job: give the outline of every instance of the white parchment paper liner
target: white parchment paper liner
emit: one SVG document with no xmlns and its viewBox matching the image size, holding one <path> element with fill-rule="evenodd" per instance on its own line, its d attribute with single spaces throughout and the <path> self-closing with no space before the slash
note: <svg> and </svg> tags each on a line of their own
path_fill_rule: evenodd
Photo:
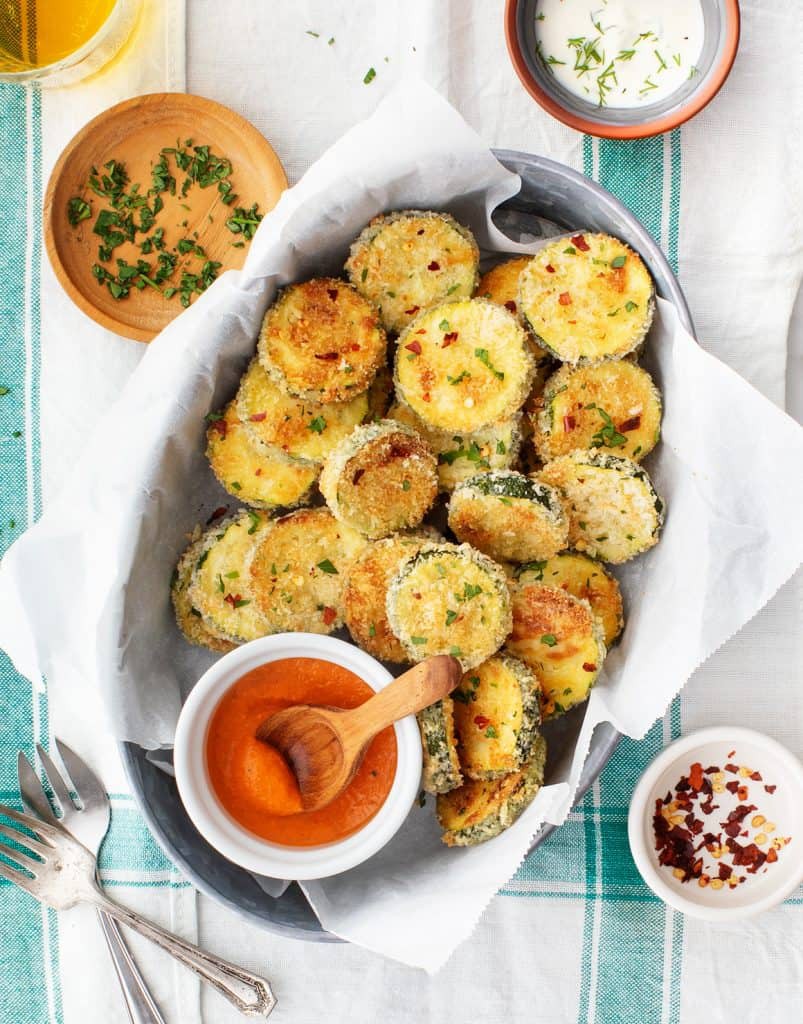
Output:
<svg viewBox="0 0 803 1024">
<path fill-rule="evenodd" d="M 213 657 L 188 647 L 174 627 L 168 592 L 171 570 L 193 524 L 228 499 L 213 481 L 204 458 L 204 415 L 230 398 L 252 352 L 261 319 L 279 285 L 342 267 L 349 242 L 374 214 L 397 207 L 447 208 L 474 231 L 483 250 L 529 251 L 505 238 L 490 222 L 491 210 L 518 190 L 518 178 L 500 165 L 476 135 L 444 100 L 421 82 L 405 82 L 385 99 L 371 118 L 351 130 L 318 161 L 261 224 L 242 272 L 227 274 L 156 339 L 78 461 L 67 487 L 36 524 L 9 550 L 0 569 L 0 642 L 27 678 L 67 687 L 76 676 L 93 678 L 103 693 L 116 736 L 150 748 L 171 742 L 183 695 Z M 325 929 L 405 963 L 435 971 L 474 927 L 487 902 L 515 871 L 543 820 L 559 824 L 569 811 L 594 727 L 605 720 L 632 737 L 642 736 L 697 667 L 759 610 L 803 560 L 803 430 L 726 366 L 706 354 L 681 327 L 672 306 L 660 300 L 646 360 L 665 396 L 663 442 L 646 463 L 669 508 L 661 545 L 618 571 L 629 617 L 622 643 L 608 655 L 604 677 L 593 691 L 573 756 L 553 784 L 544 788 L 516 826 L 488 844 L 469 850 L 445 849 L 430 809 L 414 808 L 402 832 L 370 862 L 339 877 L 303 885 Z"/>
</svg>

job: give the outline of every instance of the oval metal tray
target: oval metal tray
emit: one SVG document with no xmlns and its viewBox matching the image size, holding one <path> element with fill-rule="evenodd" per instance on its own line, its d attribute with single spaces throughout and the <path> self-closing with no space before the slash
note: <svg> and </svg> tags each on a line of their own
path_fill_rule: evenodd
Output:
<svg viewBox="0 0 803 1024">
<path fill-rule="evenodd" d="M 203 840 L 188 818 L 171 777 L 145 757 L 147 752 L 134 744 L 120 744 L 121 757 L 137 803 L 156 841 L 197 889 L 270 932 L 313 941 L 341 941 L 322 929 L 299 887 L 294 883 L 277 899 L 266 894 L 251 874 L 225 859 Z M 682 323 L 693 335 L 693 326 L 685 297 L 663 253 L 641 223 L 611 193 L 574 170 L 546 158 L 515 151 L 494 151 L 501 163 L 521 176 L 522 190 L 495 211 L 494 220 L 513 239 L 552 233 L 555 224 L 564 229 L 594 229 L 620 237 L 641 254 L 655 281 L 658 294 L 675 305 Z M 581 707 L 543 728 L 550 748 L 546 779 L 560 768 L 562 759 L 570 757 L 586 710 Z M 595 730 L 576 796 L 579 800 L 596 780 L 618 745 L 620 734 L 606 722 Z M 535 836 L 532 849 L 545 839 L 555 826 L 547 825 Z"/>
</svg>

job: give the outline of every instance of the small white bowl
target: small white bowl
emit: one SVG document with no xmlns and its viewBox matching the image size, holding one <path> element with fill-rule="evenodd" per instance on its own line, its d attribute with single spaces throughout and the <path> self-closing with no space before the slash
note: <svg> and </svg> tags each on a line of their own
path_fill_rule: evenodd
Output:
<svg viewBox="0 0 803 1024">
<path fill-rule="evenodd" d="M 279 879 L 298 880 L 328 877 L 350 869 L 378 852 L 402 826 L 419 791 L 422 762 L 421 743 L 414 715 L 395 723 L 397 746 L 396 774 L 388 796 L 376 815 L 358 831 L 337 842 L 309 847 L 284 846 L 264 839 L 245 829 L 225 810 L 214 793 L 208 773 L 205 748 L 209 721 L 224 693 L 247 672 L 278 659 L 304 657 L 321 659 L 350 670 L 378 692 L 394 678 L 378 661 L 355 646 L 332 637 L 303 633 L 284 633 L 258 639 L 233 650 L 220 659 L 199 679 L 183 706 L 175 734 L 174 767 L 179 793 L 189 816 L 203 837 L 229 860 L 253 872 Z"/>
<path fill-rule="evenodd" d="M 659 898 L 684 914 L 709 921 L 738 919 L 753 916 L 782 902 L 803 882 L 803 765 L 785 748 L 773 739 L 755 731 L 739 727 L 712 727 L 689 734 L 670 745 L 648 766 L 634 791 L 629 810 L 628 834 L 631 851 L 642 878 Z M 659 864 L 653 827 L 656 799 L 663 798 L 689 770 L 694 762 L 724 768 L 726 763 L 748 766 L 762 775 L 760 783 L 725 772 L 725 781 L 736 780 L 749 788 L 748 802 L 756 804 L 755 814 L 762 814 L 777 825 L 771 836 L 792 836 L 792 841 L 778 852 L 778 860 L 753 875 L 747 874 L 747 881 L 733 888 L 700 887 L 695 879 L 685 882 L 674 877 L 672 869 Z M 735 798 L 726 792 L 712 797 L 721 807 L 704 826 L 704 832 L 721 832 L 720 820 L 726 817 L 729 805 Z M 772 795 L 764 791 L 765 784 L 778 786 Z M 750 838 L 741 841 L 750 842 L 757 829 L 750 827 Z"/>
</svg>

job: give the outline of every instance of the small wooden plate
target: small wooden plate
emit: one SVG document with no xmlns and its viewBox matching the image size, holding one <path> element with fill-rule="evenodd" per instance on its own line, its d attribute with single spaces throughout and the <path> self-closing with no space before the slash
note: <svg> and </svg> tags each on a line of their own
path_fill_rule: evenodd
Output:
<svg viewBox="0 0 803 1024">
<path fill-rule="evenodd" d="M 201 97 L 177 93 L 143 95 L 117 104 L 90 121 L 64 149 L 50 176 L 44 201 L 44 232 L 47 252 L 58 280 L 78 307 L 100 325 L 122 336 L 148 342 L 183 311 L 178 294 L 168 300 L 148 286 L 116 301 L 92 275 L 100 238 L 92 230 L 99 210 L 110 204 L 85 188 L 91 169 L 114 159 L 125 165 L 131 183 L 140 182 L 142 194 L 151 186 L 151 166 L 158 161 L 160 150 L 192 139 L 195 145 L 209 145 L 213 154 L 229 158 L 233 168 L 230 180 L 238 198 L 233 205 L 248 208 L 256 201 L 262 214 L 272 209 L 288 182 L 274 149 L 253 125 L 223 105 Z M 185 199 L 178 195 L 183 177 L 169 158 L 178 186 L 176 196 L 161 192 L 165 207 L 158 215 L 157 226 L 163 226 L 168 251 L 182 238 L 196 237 L 208 258 L 223 264 L 217 274 L 242 267 L 249 247 L 237 248 L 232 244 L 244 240 L 224 226 L 233 209 L 223 204 L 216 186 L 193 187 Z M 67 204 L 76 194 L 91 202 L 92 216 L 73 227 L 67 217 Z M 109 269 L 115 271 L 117 256 L 133 264 L 141 257 L 155 263 L 154 256 L 142 256 L 136 244 L 127 242 L 115 249 Z"/>
</svg>

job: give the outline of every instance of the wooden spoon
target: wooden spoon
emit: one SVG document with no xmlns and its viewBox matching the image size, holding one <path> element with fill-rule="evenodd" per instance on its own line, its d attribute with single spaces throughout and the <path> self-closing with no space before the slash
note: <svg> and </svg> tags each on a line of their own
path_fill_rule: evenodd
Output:
<svg viewBox="0 0 803 1024">
<path fill-rule="evenodd" d="M 285 758 L 296 776 L 304 810 L 316 810 L 329 804 L 345 789 L 359 766 L 366 748 L 376 734 L 399 719 L 428 707 L 451 692 L 461 680 L 463 671 L 459 661 L 448 654 L 429 658 L 413 667 L 357 708 L 347 710 L 306 705 L 292 706 L 273 714 L 258 727 L 255 737 L 277 749 Z"/>
</svg>

